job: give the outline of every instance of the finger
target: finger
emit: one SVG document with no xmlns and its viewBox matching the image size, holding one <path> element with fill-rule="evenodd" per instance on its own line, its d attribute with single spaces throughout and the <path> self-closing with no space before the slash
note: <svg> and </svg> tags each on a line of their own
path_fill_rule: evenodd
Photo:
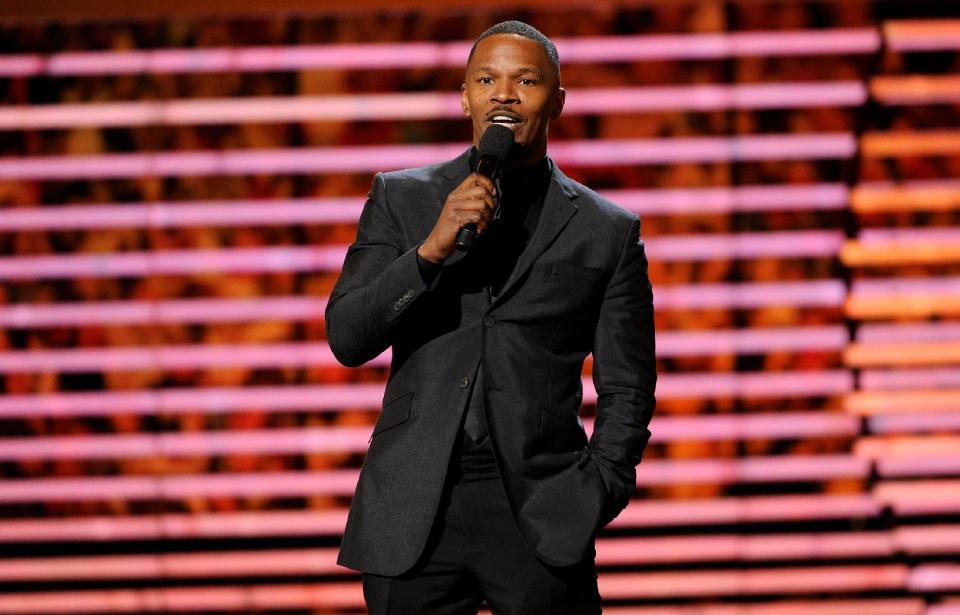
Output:
<svg viewBox="0 0 960 615">
<path fill-rule="evenodd" d="M 490 179 L 484 176 L 475 173 L 471 175 L 475 178 L 475 183 L 476 185 L 485 187 L 491 194 L 496 194 L 496 188 L 494 182 Z"/>
<path fill-rule="evenodd" d="M 454 215 L 458 215 L 462 212 L 468 212 L 482 216 L 487 219 L 492 217 L 495 206 L 493 198 L 488 195 L 483 199 L 474 199 L 458 202 L 453 208 Z"/>
</svg>

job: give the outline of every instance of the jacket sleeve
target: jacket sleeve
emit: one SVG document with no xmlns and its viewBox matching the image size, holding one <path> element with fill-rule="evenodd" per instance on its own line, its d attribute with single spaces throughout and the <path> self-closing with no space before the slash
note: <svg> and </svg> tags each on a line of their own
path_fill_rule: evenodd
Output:
<svg viewBox="0 0 960 615">
<path fill-rule="evenodd" d="M 649 281 L 639 219 L 633 219 L 621 250 L 619 261 L 604 294 L 594 341 L 593 381 L 597 392 L 597 410 L 593 433 L 589 443 L 591 460 L 603 480 L 609 497 L 602 525 L 608 523 L 625 507 L 636 488 L 636 470 L 651 433 L 647 427 L 654 411 L 656 375 L 652 288 Z"/>
<path fill-rule="evenodd" d="M 395 328 L 414 307 L 421 295 L 437 284 L 436 276 L 428 287 L 420 273 L 416 252 L 419 244 L 407 249 L 398 219 L 388 200 L 385 176 L 379 172 L 375 177 L 359 221 L 356 239 L 347 252 L 341 273 L 330 295 L 325 314 L 328 342 L 333 353 L 340 362 L 351 367 L 360 365 L 379 355 L 391 344 Z"/>
</svg>

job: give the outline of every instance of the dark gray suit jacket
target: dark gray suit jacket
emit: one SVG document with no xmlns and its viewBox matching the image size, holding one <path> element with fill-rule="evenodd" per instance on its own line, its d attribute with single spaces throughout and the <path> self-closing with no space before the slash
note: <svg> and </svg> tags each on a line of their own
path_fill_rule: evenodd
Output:
<svg viewBox="0 0 960 615">
<path fill-rule="evenodd" d="M 624 509 L 635 488 L 635 470 L 649 437 L 647 426 L 654 408 L 655 366 L 652 296 L 637 216 L 618 207 L 554 169 L 538 227 L 501 292 L 491 301 L 473 281 L 472 272 L 483 265 L 468 256 L 446 260 L 439 276 L 427 288 L 419 272 L 415 251 L 432 229 L 448 194 L 469 174 L 468 151 L 451 162 L 377 175 L 360 219 L 356 242 L 350 247 L 326 311 L 329 344 L 343 364 L 357 367 L 392 346 L 392 363 L 381 412 L 360 475 L 338 560 L 341 565 L 380 575 L 398 575 L 411 568 L 421 554 L 434 518 L 473 379 L 482 368 L 483 399 L 495 452 L 513 512 L 528 543 L 546 564 L 569 565 L 581 560 L 592 545 L 594 533 Z M 593 377 L 598 396 L 594 433 L 588 443 L 579 415 L 582 397 L 581 372 L 585 357 L 594 354 Z"/>
</svg>

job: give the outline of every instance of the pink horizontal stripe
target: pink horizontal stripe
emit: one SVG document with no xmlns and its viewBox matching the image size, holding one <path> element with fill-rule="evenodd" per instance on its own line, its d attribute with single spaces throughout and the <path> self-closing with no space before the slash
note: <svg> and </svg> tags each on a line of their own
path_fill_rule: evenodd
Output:
<svg viewBox="0 0 960 615">
<path fill-rule="evenodd" d="M 868 418 L 869 431 L 874 433 L 888 434 L 910 432 L 944 431 L 955 431 L 960 432 L 960 409 L 956 409 L 929 413 L 917 412 L 908 412 L 901 414 L 885 414 L 873 415 Z"/>
<path fill-rule="evenodd" d="M 857 331 L 856 338 L 858 342 L 867 343 L 929 342 L 934 341 L 960 340 L 960 323 L 948 322 L 874 323 L 866 323 L 859 326 Z"/>
<path fill-rule="evenodd" d="M 570 141 L 551 144 L 549 152 L 561 165 L 584 166 L 635 164 L 657 164 L 687 162 L 717 162 L 735 160 L 745 161 L 778 159 L 789 160 L 848 158 L 856 151 L 856 142 L 849 133 L 822 133 L 818 134 L 795 134 L 755 135 L 731 137 L 692 137 L 634 140 L 605 140 L 599 148 L 597 142 L 585 141 Z"/>
<path fill-rule="evenodd" d="M 244 72 L 329 68 L 346 69 L 449 66 L 464 66 L 470 46 L 468 41 L 444 43 L 356 44 L 274 47 L 182 49 L 163 49 L 140 51 L 67 52 L 43 56 L 36 54 L 5 57 L 0 64 L 0 75 L 25 76 L 40 74 L 63 75 L 92 75 L 183 72 L 190 73 L 235 71 Z M 870 53 L 879 47 L 879 34 L 873 29 L 834 29 L 830 30 L 740 32 L 727 34 L 693 34 L 593 37 L 554 40 L 565 63 L 613 61 L 734 57 L 739 56 L 855 54 Z"/>
<path fill-rule="evenodd" d="M 827 480 L 839 478 L 864 477 L 869 470 L 869 461 L 846 455 L 785 456 L 754 457 L 741 459 L 652 460 L 643 462 L 637 469 L 637 480 L 639 485 L 659 485 L 681 483 L 761 483 L 787 481 Z"/>
<path fill-rule="evenodd" d="M 353 197 L 216 201 L 196 201 L 44 206 L 37 206 L 4 210 L 0 220 L 0 230 L 8 231 L 119 228 L 166 228 L 199 225 L 207 226 L 321 224 L 357 223 L 366 197 L 358 195 Z M 842 209 L 848 200 L 845 186 L 837 184 L 746 186 L 733 188 L 669 189 L 639 190 L 609 190 L 600 193 L 622 207 L 641 214 L 731 213 L 737 211 L 767 211 L 825 209 Z"/>
<path fill-rule="evenodd" d="M 852 294 L 868 297 L 878 297 L 893 295 L 907 296 L 920 293 L 955 294 L 960 298 L 960 276 L 945 276 L 934 278 L 887 278 L 857 279 L 853 280 L 851 288 Z"/>
<path fill-rule="evenodd" d="M 384 385 L 378 382 L 343 385 L 292 385 L 245 387 L 176 388 L 128 391 L 65 393 L 33 395 L 0 395 L 0 417 L 10 418 L 36 416 L 107 416 L 113 414 L 141 415 L 183 412 L 200 412 L 218 414 L 247 409 L 276 412 L 299 410 L 318 412 L 340 411 L 351 408 L 379 408 L 382 400 Z"/>
<path fill-rule="evenodd" d="M 203 368 L 216 366 L 259 367 L 335 366 L 339 365 L 326 343 L 293 343 L 263 344 L 188 345 L 144 347 L 112 347 L 0 352 L 0 372 L 27 372 L 36 371 L 70 373 L 96 371 L 133 371 L 153 369 L 170 369 Z M 367 364 L 380 366 L 388 365 L 390 355 L 389 351 Z"/>
<path fill-rule="evenodd" d="M 346 509 L 329 510 L 267 511 L 211 514 L 170 514 L 150 516 L 125 516 L 0 520 L 0 534 L 9 542 L 62 541 L 106 541 L 169 538 L 338 535 L 343 531 L 347 513 Z M 831 519 L 854 517 L 873 517 L 879 514 L 879 505 L 867 495 L 796 495 L 788 496 L 731 497 L 693 500 L 634 500 L 613 523 L 614 527 L 642 527 L 680 525 L 731 524 L 792 520 Z"/>
<path fill-rule="evenodd" d="M 0 560 L 0 581 L 16 582 L 64 580 L 165 579 L 224 577 L 245 577 L 279 575 L 345 575 L 353 572 L 336 564 L 336 549 L 327 548 L 298 550 L 270 550 L 181 553 L 165 553 L 150 555 L 120 555 L 65 557 L 48 557 L 5 559 Z"/>
<path fill-rule="evenodd" d="M 77 302 L 40 304 L 14 304 L 0 306 L 0 327 L 30 328 L 100 324 L 148 324 L 202 322 L 236 322 L 266 320 L 323 320 L 327 297 L 289 296 L 228 299 L 179 299 L 148 301 Z"/>
<path fill-rule="evenodd" d="M 75 579 L 132 579 L 230 577 L 283 575 L 354 574 L 336 564 L 337 549 L 285 549 L 183 553 L 165 553 L 149 555 L 104 555 L 69 557 L 37 557 L 0 560 L 0 579 L 7 582 Z M 598 565 L 613 565 L 681 562 L 779 560 L 890 556 L 894 553 L 894 532 L 851 532 L 847 533 L 814 533 L 806 535 L 783 534 L 674 536 L 663 538 L 600 538 L 596 544 Z M 908 535 L 921 536 L 925 545 L 938 538 L 954 543 L 958 532 L 955 528 L 913 528 L 907 533 L 897 531 L 898 538 Z"/>
<path fill-rule="evenodd" d="M 960 590 L 960 565 L 953 563 L 925 563 L 916 565 L 911 571 L 908 586 L 911 591 L 918 592 L 955 591 Z"/>
<path fill-rule="evenodd" d="M 0 610 L 25 614 L 40 613 L 46 615 L 68 612 L 63 609 L 68 605 L 71 613 L 158 612 L 212 611 L 266 612 L 285 609 L 354 610 L 364 607 L 360 581 L 291 585 L 282 584 L 204 587 L 147 588 L 104 590 L 24 592 L 0 596 Z M 913 598 L 887 598 L 883 599 L 797 600 L 784 600 L 728 604 L 698 604 L 693 606 L 605 607 L 604 612 L 613 615 L 808 615 L 813 612 L 822 615 L 923 615 L 923 600 Z M 882 582 L 890 583 L 888 567 L 862 568 L 832 567 L 821 570 L 820 579 L 839 575 L 838 583 L 858 583 L 857 587 L 843 587 L 844 590 L 878 588 Z M 790 579 L 794 569 L 774 569 L 770 571 L 723 571 L 723 581 L 730 586 L 744 586 L 744 593 L 775 593 L 754 585 L 774 581 L 770 575 L 777 575 L 782 579 Z M 709 581 L 709 571 L 697 572 L 658 572 L 655 581 L 670 587 L 683 586 L 688 594 L 697 587 L 698 580 Z M 612 587 L 627 592 L 633 578 L 647 573 L 604 573 L 600 574 L 602 594 Z M 801 592 L 808 593 L 823 589 L 835 594 L 837 587 L 810 587 L 810 569 L 799 569 L 805 572 Z M 953 615 L 951 611 L 943 611 L 950 603 L 930 606 L 925 614 Z M 715 591 L 712 585 L 700 588 L 707 594 Z M 797 593 L 784 588 L 783 593 Z M 866 588 L 859 585 L 873 583 Z"/>
<path fill-rule="evenodd" d="M 888 48 L 892 51 L 899 52 L 911 52 L 944 51 L 960 49 L 960 34 L 944 32 L 917 32 L 913 33 L 896 30 L 887 30 L 886 35 Z"/>
<path fill-rule="evenodd" d="M 0 396 L 0 417 L 57 416 L 103 416 L 113 414 L 148 414 L 189 411 L 216 414 L 243 409 L 257 409 L 261 411 L 301 410 L 328 411 L 350 408 L 378 408 L 382 398 L 383 383 L 341 385 L 296 385 L 247 387 L 179 388 L 123 392 L 119 391 Z M 669 374 L 660 375 L 657 388 L 657 398 L 693 398 L 710 395 L 760 397 L 799 395 L 839 394 L 852 389 L 851 377 L 845 370 L 820 372 L 806 371 L 780 373 L 764 372 Z M 596 403 L 596 393 L 589 378 L 583 381 L 585 403 Z"/>
<path fill-rule="evenodd" d="M 312 472 L 220 473 L 216 474 L 123 476 L 10 480 L 0 483 L 0 502 L 59 501 L 86 501 L 128 499 L 135 500 L 162 500 L 192 497 L 212 497 L 225 496 L 242 497 L 259 496 L 290 497 L 314 495 L 352 496 L 359 471 L 347 469 Z"/>
<path fill-rule="evenodd" d="M 778 350 L 841 350 L 845 348 L 849 340 L 846 328 L 841 326 L 811 326 L 805 327 L 766 328 L 731 330 L 693 331 L 659 331 L 656 336 L 657 354 L 664 357 L 702 355 L 728 353 L 753 354 Z"/>
<path fill-rule="evenodd" d="M 706 525 L 751 523 L 777 521 L 805 521 L 811 519 L 828 519 L 852 517 L 873 517 L 879 514 L 881 508 L 874 499 L 864 494 L 850 495 L 809 495 L 726 497 L 713 499 L 669 500 L 654 501 L 640 500 L 633 501 L 612 523 L 612 527 L 646 527 L 666 525 Z"/>
<path fill-rule="evenodd" d="M 176 299 L 147 302 L 139 301 L 78 302 L 0 305 L 0 327 L 33 328 L 95 324 L 144 324 L 198 322 L 232 322 L 266 320 L 322 319 L 327 297 L 282 296 L 232 299 Z M 655 306 L 657 310 L 676 308 L 744 308 L 786 304 L 817 306 L 841 305 L 845 293 L 841 283 L 831 281 L 785 283 L 750 283 L 715 285 L 666 286 L 656 289 Z M 668 340 L 667 332 L 657 334 Z"/>
<path fill-rule="evenodd" d="M 348 496 L 353 494 L 359 470 L 346 469 L 309 472 L 220 473 L 213 474 L 27 479 L 8 480 L 0 483 L 0 502 L 7 503 L 51 501 L 86 501 L 123 499 L 140 500 L 165 500 L 191 497 L 254 496 L 289 497 L 316 495 Z M 638 468 L 637 485 L 642 486 L 682 483 L 762 483 L 784 481 L 810 481 L 865 477 L 869 469 L 869 462 L 849 455 L 817 455 L 813 456 L 778 456 L 737 459 L 702 459 L 675 461 L 646 461 Z"/>
<path fill-rule="evenodd" d="M 53 459 L 107 459 L 245 454 L 364 453 L 367 449 L 372 425 L 358 427 L 337 427 L 147 434 L 125 434 L 8 438 L 0 438 L 0 460 Z M 844 435 L 857 435 L 859 428 L 857 416 L 835 413 L 810 412 L 802 413 L 683 417 L 659 417 L 653 426 L 654 442 Z M 593 419 L 583 420 L 588 436 L 593 430 Z"/>
<path fill-rule="evenodd" d="M 691 189 L 607 190 L 600 193 L 619 205 L 639 214 L 672 215 L 700 213 L 731 213 L 741 211 L 769 211 L 823 209 L 832 210 L 846 207 L 848 199 L 847 187 L 839 184 L 822 183 L 803 185 L 751 185 L 735 187 L 698 188 Z"/>
<path fill-rule="evenodd" d="M 599 591 L 607 599 L 671 598 L 697 596 L 721 596 L 841 592 L 901 589 L 907 585 L 908 567 L 900 565 L 867 565 L 863 566 L 824 566 L 797 568 L 770 567 L 754 570 L 714 570 L 671 572 L 648 571 L 625 573 L 609 573 L 600 577 Z"/>
<path fill-rule="evenodd" d="M 459 93 L 421 92 L 366 95 L 274 97 L 262 97 L 14 106 L 0 107 L 0 130 L 162 125 L 219 124 L 248 122 L 357 121 L 369 120 L 463 118 Z M 564 115 L 689 109 L 703 111 L 733 108 L 766 109 L 861 105 L 866 98 L 866 87 L 859 81 L 834 81 L 828 82 L 740 84 L 736 85 L 702 85 L 568 89 Z"/>
<path fill-rule="evenodd" d="M 921 457 L 950 457 L 955 455 L 960 448 L 960 434 L 925 434 L 912 436 L 904 435 L 896 435 L 887 437 L 865 436 L 861 437 L 854 443 L 853 452 L 859 457 L 874 459 L 894 460 L 898 458 Z"/>
<path fill-rule="evenodd" d="M 960 366 L 956 367 L 949 367 L 863 370 L 860 374 L 860 388 L 867 390 L 899 390 L 945 388 L 960 388 Z"/>
<path fill-rule="evenodd" d="M 31 75 L 42 74 L 45 67 L 45 58 L 38 54 L 22 54 L 20 55 L 10 55 L 0 56 L 0 75 L 9 76 L 27 76 Z"/>
<path fill-rule="evenodd" d="M 171 275 L 212 272 L 230 273 L 237 272 L 254 272 L 338 270 L 342 264 L 346 249 L 342 246 L 304 247 L 298 246 L 184 250 L 160 250 L 149 252 L 130 252 L 9 257 L 0 258 L 0 279 L 12 280 L 35 279 L 59 279 L 79 277 L 136 277 L 150 275 Z"/>
<path fill-rule="evenodd" d="M 10 460 L 83 458 L 88 459 L 115 459 L 149 457 L 174 457 L 239 454 L 275 454 L 279 455 L 346 452 L 361 453 L 366 451 L 373 425 L 362 427 L 320 427 L 316 428 L 149 434 L 119 434 L 40 438 L 0 439 L 0 459 Z"/>
<path fill-rule="evenodd" d="M 466 147 L 465 142 L 421 145 L 393 145 L 217 151 L 167 152 L 70 156 L 53 156 L 0 159 L 0 179 L 60 180 L 90 178 L 104 179 L 149 176 L 195 176 L 282 173 L 289 174 L 367 172 L 418 166 L 434 163 L 460 155 Z M 773 160 L 845 159 L 856 151 L 855 137 L 849 133 L 822 133 L 818 134 L 778 134 L 729 137 L 681 137 L 653 139 L 557 142 L 550 145 L 549 152 L 559 164 L 574 167 L 584 166 L 654 164 L 685 162 L 709 162 Z"/>
<path fill-rule="evenodd" d="M 875 461 L 877 470 L 882 477 L 900 478 L 909 477 L 942 476 L 952 477 L 960 474 L 960 457 L 938 457 L 918 456 L 914 457 L 880 458 Z"/>
<path fill-rule="evenodd" d="M 658 416 L 651 425 L 652 442 L 662 442 L 692 440 L 724 440 L 762 438 L 814 437 L 832 435 L 856 435 L 859 431 L 859 417 L 834 412 L 812 411 L 810 412 L 756 413 L 738 415 Z"/>
<path fill-rule="evenodd" d="M 26 279 L 82 277 L 133 277 L 153 274 L 166 275 L 212 271 L 239 272 L 338 270 L 342 264 L 348 247 L 332 245 L 320 247 L 293 247 L 235 248 L 192 250 L 160 250 L 152 252 L 128 252 L 8 257 L 0 259 L 0 279 Z M 843 233 L 831 231 L 796 231 L 710 235 L 689 235 L 663 236 L 645 241 L 651 258 L 662 261 L 741 259 L 773 257 L 835 257 L 844 241 Z"/>
<path fill-rule="evenodd" d="M 877 501 L 889 505 L 898 516 L 947 513 L 953 514 L 960 509 L 960 479 L 904 480 L 880 481 L 873 487 L 872 496 Z"/>
<path fill-rule="evenodd" d="M 0 223 L 0 230 L 10 231 L 117 228 L 166 228 L 208 225 L 227 226 L 355 223 L 359 218 L 365 197 L 357 197 L 210 201 L 154 202 L 145 203 L 42 206 L 4 210 Z"/>
<path fill-rule="evenodd" d="M 0 612 L 9 613 L 50 615 L 56 613 L 151 613 L 228 611 L 247 612 L 254 610 L 258 612 L 302 608 L 317 609 L 322 611 L 355 609 L 363 606 L 362 590 L 359 582 L 288 585 L 277 584 L 257 585 L 219 585 L 212 587 L 179 587 L 67 591 L 19 592 L 0 596 Z"/>
<path fill-rule="evenodd" d="M 757 372 L 681 374 L 666 374 L 658 380 L 656 396 L 660 399 L 711 397 L 779 397 L 840 395 L 853 390 L 853 377 L 847 370 L 821 371 Z M 588 393 L 585 387 L 584 394 L 586 400 Z"/>
<path fill-rule="evenodd" d="M 899 527 L 894 530 L 894 535 L 896 542 L 900 549 L 908 553 L 917 554 L 941 554 L 960 553 L 960 527 L 944 525 L 940 526 L 919 526 Z"/>
<path fill-rule="evenodd" d="M 736 259 L 746 259 L 772 257 L 791 258 L 834 257 L 838 255 L 845 240 L 843 233 L 838 231 L 785 231 L 781 232 L 750 232 L 731 234 L 709 235 L 701 234 L 661 236 L 646 240 L 649 255 L 653 260 L 668 261 Z"/>
<path fill-rule="evenodd" d="M 915 228 L 904 227 L 894 228 L 862 228 L 857 236 L 864 245 L 888 243 L 929 241 L 953 244 L 960 240 L 960 227 L 943 227 Z"/>
<path fill-rule="evenodd" d="M 0 521 L 0 532 L 5 541 L 22 542 L 47 541 L 105 541 L 190 538 L 337 535 L 343 531 L 347 515 L 346 509 L 323 510 L 312 509 L 301 511 L 269 511 L 209 514 L 169 514 L 119 517 L 115 516 L 71 518 L 50 518 Z"/>
<path fill-rule="evenodd" d="M 176 299 L 152 302 L 142 301 L 114 301 L 79 303 L 40 303 L 0 306 L 0 326 L 24 328 L 96 324 L 141 324 L 197 322 L 240 322 L 262 320 L 323 320 L 327 298 L 290 296 L 249 299 Z M 838 350 L 844 348 L 849 340 L 844 327 L 832 325 L 816 327 L 794 327 L 701 331 L 662 331 L 657 333 L 657 354 L 664 357 L 729 353 L 754 353 L 775 350 Z M 0 351 L 0 366 L 4 354 Z M 31 352 L 58 352 L 49 350 Z"/>
<path fill-rule="evenodd" d="M 835 307 L 842 306 L 848 293 L 842 281 L 829 279 L 786 282 L 704 283 L 685 285 L 661 285 L 656 288 L 654 302 L 658 309 L 734 308 L 745 309 L 778 305 L 785 305 L 809 307 Z"/>
<path fill-rule="evenodd" d="M 680 605 L 641 607 L 605 607 L 603 612 L 612 615 L 809 615 L 813 613 L 820 615 L 934 615 L 929 609 L 925 612 L 922 598 L 864 599 L 857 600 L 828 598 L 819 600 L 782 600 L 739 603 L 715 603 L 699 602 L 693 605 Z"/>
<path fill-rule="evenodd" d="M 662 564 L 688 562 L 779 560 L 800 560 L 859 557 L 881 557 L 893 555 L 895 546 L 893 532 L 859 532 L 837 533 L 815 532 L 801 535 L 783 534 L 674 536 L 659 538 L 636 538 L 597 540 L 597 565 Z M 951 531 L 940 531 L 941 536 L 951 536 Z"/>
</svg>

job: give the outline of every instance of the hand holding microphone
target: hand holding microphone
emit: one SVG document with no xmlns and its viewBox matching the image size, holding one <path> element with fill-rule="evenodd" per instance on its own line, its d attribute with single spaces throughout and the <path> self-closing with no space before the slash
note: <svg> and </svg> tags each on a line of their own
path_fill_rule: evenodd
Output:
<svg viewBox="0 0 960 615">
<path fill-rule="evenodd" d="M 513 131 L 504 126 L 493 124 L 484 132 L 479 145 L 479 163 L 476 170 L 449 194 L 434 228 L 418 251 L 420 256 L 432 262 L 440 263 L 453 254 L 455 250 L 468 250 L 476 236 L 484 230 L 492 217 L 496 204 L 496 189 L 491 178 L 502 167 L 513 144 Z"/>
</svg>

